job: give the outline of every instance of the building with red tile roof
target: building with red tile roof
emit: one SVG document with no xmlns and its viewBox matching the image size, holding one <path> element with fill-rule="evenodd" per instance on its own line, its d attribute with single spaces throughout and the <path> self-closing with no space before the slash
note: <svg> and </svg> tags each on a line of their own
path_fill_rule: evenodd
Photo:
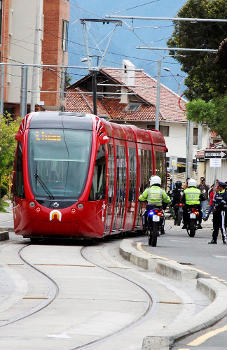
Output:
<svg viewBox="0 0 227 350">
<path fill-rule="evenodd" d="M 144 129 L 155 129 L 156 100 L 157 81 L 142 70 L 135 67 L 131 62 L 124 60 L 122 69 L 110 68 L 103 68 L 96 72 L 97 106 L 97 114 L 113 122 L 133 124 Z M 173 157 L 178 159 L 179 171 L 185 171 L 186 149 L 186 137 L 187 121 L 185 113 L 185 105 L 186 101 L 163 84 L 160 84 L 160 101 L 159 116 L 160 130 L 164 135 L 168 149 L 167 157 Z M 92 82 L 93 73 L 91 71 L 88 75 L 71 85 L 66 94 L 65 107 L 66 111 L 93 113 L 93 105 Z M 193 154 L 197 152 L 198 136 L 198 127 L 195 125 L 192 132 L 191 141 L 194 145 Z M 203 147 L 207 147 L 207 139 L 208 131 L 206 126 L 203 131 Z"/>
</svg>

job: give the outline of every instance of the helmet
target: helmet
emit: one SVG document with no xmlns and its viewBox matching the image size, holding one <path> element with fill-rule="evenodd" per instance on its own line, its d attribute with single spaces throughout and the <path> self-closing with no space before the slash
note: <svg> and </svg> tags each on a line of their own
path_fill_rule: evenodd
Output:
<svg viewBox="0 0 227 350">
<path fill-rule="evenodd" d="M 175 183 L 175 187 L 178 189 L 180 189 L 182 186 L 182 182 L 180 181 L 176 181 Z"/>
<path fill-rule="evenodd" d="M 156 176 L 151 176 L 149 180 L 150 182 L 150 186 L 155 185 L 155 184 L 161 186 L 161 178 L 160 177 L 155 175 Z"/>
<path fill-rule="evenodd" d="M 197 187 L 197 181 L 195 179 L 191 178 L 190 178 L 188 182 L 188 187 Z"/>
</svg>

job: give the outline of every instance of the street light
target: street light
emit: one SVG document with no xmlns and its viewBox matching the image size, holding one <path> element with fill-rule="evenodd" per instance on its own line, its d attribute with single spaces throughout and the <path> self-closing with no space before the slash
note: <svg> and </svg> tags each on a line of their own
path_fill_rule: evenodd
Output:
<svg viewBox="0 0 227 350">
<path fill-rule="evenodd" d="M 177 88 L 177 94 L 180 95 L 180 91 L 181 85 L 185 78 L 186 77 L 181 76 L 178 72 L 176 75 L 177 76 L 183 78 L 180 82 L 176 79 L 175 75 L 172 73 L 171 69 L 167 68 L 169 67 L 165 67 L 162 69 L 168 72 L 169 72 L 176 82 L 178 87 Z"/>
</svg>

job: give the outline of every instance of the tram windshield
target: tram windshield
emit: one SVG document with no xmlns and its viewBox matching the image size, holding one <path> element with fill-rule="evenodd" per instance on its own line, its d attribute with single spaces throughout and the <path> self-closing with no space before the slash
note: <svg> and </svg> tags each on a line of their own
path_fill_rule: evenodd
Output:
<svg viewBox="0 0 227 350">
<path fill-rule="evenodd" d="M 82 192 L 86 182 L 90 159 L 92 136 L 91 131 L 81 130 L 55 129 L 30 129 L 29 135 L 28 154 L 28 165 L 31 187 L 36 198 L 44 198 L 49 197 L 50 199 L 59 198 L 65 198 L 78 199 Z"/>
</svg>

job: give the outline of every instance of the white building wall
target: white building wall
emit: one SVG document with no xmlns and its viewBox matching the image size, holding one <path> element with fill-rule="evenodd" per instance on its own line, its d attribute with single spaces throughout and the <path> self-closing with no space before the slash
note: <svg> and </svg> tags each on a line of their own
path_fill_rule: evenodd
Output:
<svg viewBox="0 0 227 350">
<path fill-rule="evenodd" d="M 204 149 L 208 147 L 209 147 L 209 128 L 207 126 L 203 126 L 202 129 L 202 145 L 200 149 Z M 193 145 L 193 158 L 195 158 L 195 156 L 198 150 L 199 150 L 198 145 Z M 194 123 L 193 127 L 197 127 L 196 123 L 195 125 Z M 193 136 L 192 139 L 193 141 Z"/>
<path fill-rule="evenodd" d="M 11 0 L 10 25 L 9 52 L 9 56 L 8 63 L 23 63 L 32 64 L 34 61 L 34 48 L 37 48 L 37 62 L 41 64 L 42 37 L 43 35 L 43 0 Z M 12 103 L 20 103 L 21 68 L 12 66 L 8 70 L 7 82 L 8 88 L 8 98 L 7 102 Z M 38 20 L 37 22 L 39 31 L 38 38 L 38 45 L 34 45 L 35 41 L 36 15 Z M 39 72 L 37 72 L 37 83 L 35 88 L 38 92 L 37 103 L 39 99 L 39 89 L 41 85 Z M 31 90 L 32 68 L 29 68 L 28 75 L 28 89 Z M 28 103 L 30 103 L 31 96 L 29 92 L 28 97 Z"/>
<path fill-rule="evenodd" d="M 166 145 L 168 149 L 167 156 L 167 157 L 171 157 L 186 158 L 186 123 L 172 123 L 170 124 L 166 124 L 164 125 L 169 125 L 169 136 L 165 136 Z"/>
<path fill-rule="evenodd" d="M 215 182 L 214 181 L 215 178 L 221 181 L 227 181 L 227 161 L 226 159 L 222 159 L 221 167 L 217 168 L 210 167 L 210 161 L 208 160 L 206 160 L 206 174 L 205 172 L 206 182 L 210 185 L 211 185 Z M 215 173 L 216 171 L 216 175 Z"/>
</svg>

